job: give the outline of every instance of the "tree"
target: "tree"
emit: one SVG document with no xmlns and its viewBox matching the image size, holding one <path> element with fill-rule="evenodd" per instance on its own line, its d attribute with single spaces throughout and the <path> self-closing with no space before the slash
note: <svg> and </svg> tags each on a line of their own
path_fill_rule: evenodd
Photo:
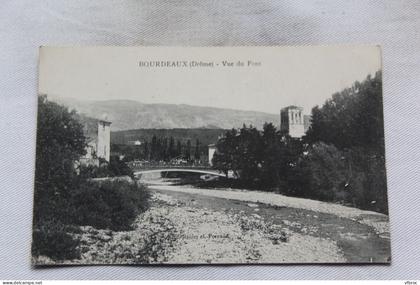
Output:
<svg viewBox="0 0 420 285">
<path fill-rule="evenodd" d="M 334 145 L 337 149 L 345 154 L 345 161 L 349 166 L 347 175 L 351 177 L 348 182 L 348 189 L 353 205 L 364 208 L 371 209 L 387 213 L 387 205 L 384 138 L 382 92 L 382 76 L 379 70 L 372 79 L 370 75 L 361 83 L 357 82 L 351 87 L 333 95 L 331 99 L 327 100 L 323 106 L 313 108 L 312 113 L 311 126 L 308 131 L 305 139 L 311 146 L 321 142 Z"/>
<path fill-rule="evenodd" d="M 197 161 L 201 160 L 200 159 L 200 143 L 199 139 L 196 139 L 195 149 L 194 154 L 194 159 Z"/>
<path fill-rule="evenodd" d="M 170 139 L 169 146 L 168 154 L 169 152 L 169 158 L 172 159 L 177 156 L 176 155 L 175 143 L 174 139 L 171 135 Z"/>
<path fill-rule="evenodd" d="M 187 145 L 185 151 L 185 159 L 188 161 L 190 161 L 191 157 L 191 142 L 188 138 Z"/>
<path fill-rule="evenodd" d="M 150 152 L 149 145 L 148 141 L 145 141 L 143 145 L 144 149 L 143 150 L 144 159 L 149 160 L 150 160 Z"/>
<path fill-rule="evenodd" d="M 83 130 L 83 126 L 75 119 L 76 111 L 69 111 L 67 108 L 52 102 L 48 101 L 46 96 L 38 96 L 38 115 L 36 151 L 37 157 L 35 171 L 35 202 L 34 223 L 55 215 L 65 216 L 65 206 L 71 190 L 77 182 L 77 174 L 75 166 L 79 158 L 86 153 L 85 149 L 86 145 Z M 52 211 L 58 211 L 61 213 L 52 213 Z"/>
<path fill-rule="evenodd" d="M 301 183 L 302 181 L 300 172 L 299 163 L 303 153 L 303 145 L 301 139 L 295 139 L 281 132 L 277 131 L 272 123 L 266 123 L 263 128 L 262 137 L 262 156 L 261 179 L 261 183 L 262 187 L 269 190 L 274 189 L 285 194 L 295 195 L 299 195 L 300 191 L 302 187 Z"/>
<path fill-rule="evenodd" d="M 313 145 L 309 150 L 309 152 L 304 161 L 305 168 L 307 169 L 308 180 L 309 187 L 304 194 L 304 196 L 318 199 L 326 201 L 331 201 L 338 200 L 341 194 L 344 200 L 344 192 L 346 184 L 348 180 L 347 171 L 345 164 L 343 153 L 333 145 L 320 142 Z"/>
<path fill-rule="evenodd" d="M 232 170 L 236 176 L 239 176 L 238 172 L 238 165 L 239 155 L 237 149 L 239 132 L 235 129 L 230 130 L 225 132 L 224 136 L 217 141 L 216 146 L 217 151 L 215 153 L 213 157 L 212 164 L 213 162 L 213 168 L 217 169 L 224 172 L 227 176 L 229 170 Z"/>
<path fill-rule="evenodd" d="M 155 160 L 159 161 L 163 159 L 163 143 L 162 138 L 159 137 L 157 140 L 156 153 L 156 155 Z"/>
<path fill-rule="evenodd" d="M 176 157 L 180 157 L 182 154 L 182 146 L 180 140 L 177 140 L 176 151 L 175 155 Z"/>
<path fill-rule="evenodd" d="M 127 175 L 131 177 L 135 176 L 134 175 L 132 170 L 124 161 L 120 160 L 119 156 L 111 156 L 110 159 L 109 164 L 108 162 L 107 167 L 109 172 L 109 176 L 123 176 Z"/>
<path fill-rule="evenodd" d="M 258 184 L 260 181 L 260 173 L 262 165 L 262 145 L 261 134 L 256 128 L 251 126 L 248 128 L 245 124 L 239 131 L 239 142 L 238 149 L 239 161 L 238 169 L 240 173 L 241 178 L 245 183 L 254 184 Z"/>
<path fill-rule="evenodd" d="M 340 149 L 361 146 L 379 153 L 384 153 L 384 133 L 383 118 L 382 95 L 382 76 L 379 70 L 372 79 L 369 75 L 362 83 L 356 82 L 353 86 L 333 95 L 331 99 L 327 100 L 321 108 L 317 106 L 313 108 L 312 112 L 311 125 L 307 133 L 306 140 L 310 143 L 314 143 L 320 141 L 333 144 Z"/>
<path fill-rule="evenodd" d="M 162 157 L 164 161 L 168 161 L 170 160 L 169 149 L 168 143 L 168 139 L 166 137 L 163 139 L 162 150 Z"/>
<path fill-rule="evenodd" d="M 141 159 L 143 156 L 142 150 L 141 146 L 137 145 L 134 145 L 133 148 L 133 152 L 132 152 L 134 159 Z"/>
<path fill-rule="evenodd" d="M 283 155 L 284 149 L 284 143 L 282 142 L 280 134 L 278 134 L 276 129 L 272 123 L 265 123 L 263 127 L 262 142 L 262 157 L 261 178 L 265 187 L 280 187 L 284 183 L 281 176 L 282 172 L 284 163 L 284 159 Z"/>
<path fill-rule="evenodd" d="M 118 230 L 131 229 L 131 225 L 138 214 L 147 208 L 148 195 L 144 186 L 126 181 L 118 181 L 99 183 L 88 180 L 93 176 L 87 176 L 78 162 L 81 156 L 85 154 L 86 143 L 83 133 L 83 127 L 78 120 L 79 116 L 74 111 L 70 111 L 65 107 L 49 101 L 45 96 L 39 96 L 38 101 L 38 122 L 36 148 L 35 190 L 32 247 L 33 256 L 45 255 L 56 260 L 76 259 L 80 257 L 80 237 L 76 233 L 77 226 L 84 225 L 90 225 L 97 226 L 101 221 L 103 228 Z M 100 163 L 103 168 L 90 165 L 89 170 L 103 170 L 112 175 L 132 175 L 132 170 L 117 156 L 112 156 L 109 163 L 100 158 Z"/>
<path fill-rule="evenodd" d="M 158 154 L 157 155 L 158 151 L 158 143 L 157 138 L 154 134 L 152 138 L 151 145 L 150 156 L 151 160 L 157 160 Z"/>
<path fill-rule="evenodd" d="M 217 151 L 213 158 L 213 167 L 225 172 L 227 174 L 228 170 L 233 170 L 236 176 L 240 177 L 240 180 L 249 185 L 257 185 L 260 181 L 260 173 L 262 165 L 261 156 L 262 158 L 262 141 L 260 132 L 252 126 L 248 127 L 245 125 L 238 131 L 234 129 L 225 133 L 225 136 L 218 141 L 216 145 Z"/>
</svg>

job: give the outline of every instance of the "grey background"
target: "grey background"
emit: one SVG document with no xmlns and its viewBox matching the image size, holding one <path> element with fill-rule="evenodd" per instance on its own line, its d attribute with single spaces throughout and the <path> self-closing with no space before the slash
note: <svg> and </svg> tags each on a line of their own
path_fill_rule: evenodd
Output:
<svg viewBox="0 0 420 285">
<path fill-rule="evenodd" d="M 22 1 L 2 0 L 0 4 L 0 248 L 0 279 L 181 279 L 323 279 L 338 278 L 377 279 L 388 278 L 409 279 L 420 278 L 419 208 L 420 198 L 419 141 L 420 127 L 420 1 L 313 0 L 309 1 L 241 0 L 232 1 L 178 0 L 66 1 L 62 0 L 40 1 Z M 175 267 L 115 266 L 69 267 L 33 270 L 30 266 L 30 247 L 35 148 L 37 70 L 37 47 L 41 45 L 168 45 L 175 46 L 347 44 L 350 43 L 381 44 L 383 49 L 385 127 L 392 238 L 392 266 L 327 266 L 323 265 L 287 266 L 201 266 Z"/>
</svg>

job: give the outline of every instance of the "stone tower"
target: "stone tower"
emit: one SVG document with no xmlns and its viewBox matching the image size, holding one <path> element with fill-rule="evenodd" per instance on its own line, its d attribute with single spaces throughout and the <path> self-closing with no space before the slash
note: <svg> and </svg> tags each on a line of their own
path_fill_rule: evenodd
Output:
<svg viewBox="0 0 420 285">
<path fill-rule="evenodd" d="M 298 138 L 302 137 L 305 133 L 304 121 L 303 108 L 296 106 L 290 106 L 283 108 L 280 112 L 280 127 L 281 131 L 288 133 L 291 137 Z"/>
<path fill-rule="evenodd" d="M 210 166 L 212 166 L 213 165 L 212 160 L 214 155 L 216 151 L 216 147 L 215 144 L 211 144 L 209 145 L 208 146 L 208 161 Z"/>
<path fill-rule="evenodd" d="M 109 162 L 110 160 L 110 128 L 111 122 L 106 121 L 102 120 L 99 120 L 98 123 L 97 144 L 96 154 L 98 158 L 102 158 Z"/>
</svg>

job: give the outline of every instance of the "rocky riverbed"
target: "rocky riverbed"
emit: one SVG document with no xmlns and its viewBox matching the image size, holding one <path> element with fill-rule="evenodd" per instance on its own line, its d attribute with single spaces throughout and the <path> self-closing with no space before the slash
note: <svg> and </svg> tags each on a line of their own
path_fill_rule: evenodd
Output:
<svg viewBox="0 0 420 285">
<path fill-rule="evenodd" d="M 228 191 L 195 193 L 195 189 L 185 188 L 178 192 L 179 186 L 173 188 L 154 186 L 151 189 L 152 196 L 149 210 L 139 215 L 131 231 L 117 232 L 96 229 L 88 226 L 80 228 L 80 233 L 76 234 L 80 240 L 81 259 L 63 261 L 62 264 L 185 264 L 280 263 L 313 263 L 376 262 L 383 263 L 389 261 L 390 251 L 387 219 L 383 215 L 348 209 L 338 215 L 327 210 L 325 203 L 319 212 L 311 208 L 317 202 L 298 200 L 298 204 L 286 197 L 287 206 L 279 204 L 274 200 L 269 203 L 262 203 L 253 196 L 247 196 L 249 201 L 227 197 L 216 197 L 217 195 L 232 196 Z M 38 263 L 50 264 L 48 258 L 40 257 Z M 234 198 L 241 198 L 237 193 Z"/>
</svg>

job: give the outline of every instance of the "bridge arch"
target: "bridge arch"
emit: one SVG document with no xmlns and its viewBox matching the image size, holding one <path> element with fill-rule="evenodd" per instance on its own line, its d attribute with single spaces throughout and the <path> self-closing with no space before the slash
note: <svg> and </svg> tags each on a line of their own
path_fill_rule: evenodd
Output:
<svg viewBox="0 0 420 285">
<path fill-rule="evenodd" d="M 213 175 L 222 177 L 226 177 L 225 174 L 220 172 L 216 170 L 204 169 L 196 169 L 176 168 L 156 168 L 154 169 L 147 169 L 134 171 L 134 175 L 150 173 L 165 172 L 185 172 L 196 173 Z"/>
</svg>

